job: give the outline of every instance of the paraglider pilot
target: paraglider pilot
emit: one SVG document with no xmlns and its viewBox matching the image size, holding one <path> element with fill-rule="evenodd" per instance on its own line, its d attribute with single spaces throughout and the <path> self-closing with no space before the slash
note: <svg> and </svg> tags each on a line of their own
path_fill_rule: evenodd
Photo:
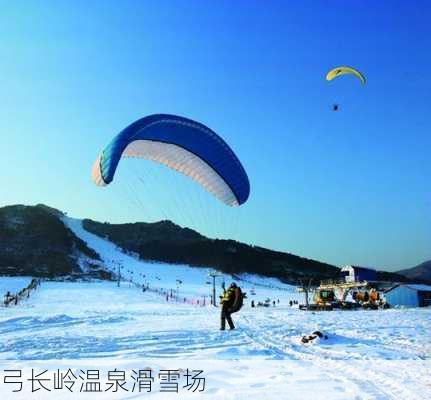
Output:
<svg viewBox="0 0 431 400">
<path fill-rule="evenodd" d="M 233 282 L 228 289 L 224 291 L 223 295 L 219 297 L 222 306 L 221 313 L 221 325 L 220 330 L 225 330 L 226 320 L 228 323 L 229 327 L 232 331 L 235 327 L 231 317 L 231 314 L 237 311 L 241 308 L 242 297 L 242 293 L 240 288 Z"/>
</svg>

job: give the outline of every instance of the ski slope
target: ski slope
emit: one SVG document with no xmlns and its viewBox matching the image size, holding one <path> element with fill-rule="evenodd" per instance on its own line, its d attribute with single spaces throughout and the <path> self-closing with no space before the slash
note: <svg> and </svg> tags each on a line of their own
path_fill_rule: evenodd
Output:
<svg viewBox="0 0 431 400">
<path fill-rule="evenodd" d="M 152 287 L 161 288 L 168 290 L 178 288 L 180 297 L 189 297 L 202 300 L 205 296 L 208 302 L 213 283 L 208 276 L 210 270 L 206 268 L 195 268 L 185 265 L 177 265 L 146 262 L 125 253 L 113 243 L 87 231 L 83 228 L 81 220 L 67 217 L 63 217 L 64 224 L 83 240 L 101 256 L 105 268 L 117 274 L 119 269 L 123 280 L 135 282 L 139 285 L 148 284 Z M 245 274 L 243 278 L 247 281 L 240 281 L 240 285 L 248 295 L 249 300 L 264 301 L 268 298 L 272 300 L 280 300 L 285 304 L 290 300 L 303 301 L 303 294 L 298 293 L 296 287 L 285 284 L 274 278 L 263 278 L 258 276 Z M 222 274 L 217 280 L 218 291 L 222 282 L 225 281 L 227 286 L 233 280 L 231 276 Z M 256 295 L 250 295 L 253 288 Z M 177 281 L 182 281 L 178 286 Z"/>
<path fill-rule="evenodd" d="M 233 317 L 238 329 L 234 331 L 219 331 L 219 309 L 211 306 L 205 307 L 169 302 L 159 295 L 145 292 L 124 282 L 119 288 L 115 282 L 46 282 L 18 307 L 0 308 L 0 369 L 11 365 L 24 368 L 35 365 L 50 369 L 74 367 L 78 370 L 86 365 L 96 365 L 102 369 L 117 367 L 133 369 L 140 365 L 149 365 L 153 368 L 198 368 L 204 370 L 208 380 L 208 390 L 194 396 L 215 399 L 244 399 L 265 393 L 268 398 L 333 398 L 384 399 L 388 398 L 425 399 L 431 395 L 431 349 L 430 345 L 431 309 L 372 311 L 339 311 L 315 313 L 301 311 L 285 305 L 268 308 L 252 308 L 247 305 Z M 316 329 L 324 330 L 329 336 L 329 340 L 309 345 L 301 345 L 300 337 Z M 2 278 L 2 285 L 7 286 L 7 278 Z M 135 398 L 111 396 L 107 394 L 108 398 Z M 6 389 L 0 385 L 0 394 Z"/>
<path fill-rule="evenodd" d="M 303 297 L 294 287 L 278 281 L 251 275 L 243 275 L 239 284 L 250 294 L 242 310 L 233 316 L 237 329 L 233 331 L 219 331 L 220 309 L 209 305 L 207 301 L 211 286 L 206 284 L 208 269 L 145 262 L 124 253 L 112 243 L 85 231 L 80 220 L 64 217 L 64 223 L 101 255 L 103 266 L 114 272 L 121 268 L 122 283 L 104 281 L 82 282 L 44 282 L 30 297 L 14 307 L 0 307 L 0 372 L 6 369 L 22 369 L 25 377 L 29 376 L 32 368 L 51 371 L 71 369 L 77 373 L 84 368 L 97 368 L 104 373 L 117 368 L 128 372 L 147 366 L 154 371 L 174 368 L 203 370 L 207 381 L 205 392 L 198 393 L 184 392 L 179 395 L 156 392 L 141 394 L 126 392 L 95 394 L 60 392 L 63 399 L 85 399 L 89 398 L 124 399 L 146 398 L 159 399 L 179 398 L 234 399 L 266 398 L 271 399 L 427 399 L 431 397 L 431 309 L 406 309 L 317 312 L 305 312 L 289 306 L 289 301 L 295 299 L 302 301 Z M 12 394 L 9 387 L 0 384 L 0 398 L 5 399 L 56 399 L 60 394 L 39 391 L 30 395 L 28 391 Z M 301 336 L 320 330 L 328 334 L 328 340 L 305 345 L 301 344 Z M 0 286 L 4 291 L 28 282 L 12 278 L 0 278 Z M 178 289 L 178 295 L 168 299 L 155 291 L 141 291 L 144 284 L 158 290 Z M 276 306 L 251 308 L 250 300 L 263 301 L 267 298 L 276 301 Z M 223 278 L 229 283 L 233 277 L 224 276 L 218 279 L 217 292 Z M 184 303 L 183 296 L 194 301 Z"/>
</svg>

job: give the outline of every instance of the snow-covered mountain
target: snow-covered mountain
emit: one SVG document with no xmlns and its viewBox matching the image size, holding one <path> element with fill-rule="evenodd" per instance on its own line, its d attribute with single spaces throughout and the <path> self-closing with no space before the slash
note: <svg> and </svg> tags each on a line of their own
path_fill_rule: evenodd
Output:
<svg viewBox="0 0 431 400">
<path fill-rule="evenodd" d="M 173 271 L 172 265 L 183 265 L 187 271 L 193 271 L 188 267 L 194 267 L 206 270 L 211 267 L 228 275 L 240 276 L 245 274 L 278 279 L 286 283 L 297 284 L 300 278 L 312 279 L 316 282 L 323 279 L 338 278 L 339 268 L 332 265 L 290 254 L 250 245 L 231 240 L 210 239 L 188 228 L 179 226 L 169 221 L 150 223 L 143 222 L 120 224 L 101 223 L 87 219 L 82 220 L 74 220 L 67 217 L 60 211 L 44 205 L 30 206 L 17 205 L 0 208 L 0 275 L 20 276 L 60 277 L 64 276 L 93 277 L 111 279 L 118 269 L 109 268 L 110 249 L 114 248 L 128 260 L 121 264 L 133 264 L 139 261 L 151 266 L 157 263 L 157 270 Z M 377 273 L 381 280 L 392 281 L 409 280 L 402 275 L 381 271 Z M 93 240 L 87 240 L 91 232 Z M 97 242 L 94 238 L 99 238 L 102 242 Z"/>
<path fill-rule="evenodd" d="M 198 396 L 207 399 L 248 399 L 252 397 L 303 399 L 331 398 L 341 400 L 347 398 L 368 399 L 429 398 L 431 394 L 430 367 L 431 354 L 430 339 L 430 308 L 318 312 L 302 312 L 292 301 L 303 302 L 303 293 L 276 278 L 247 273 L 233 275 L 225 273 L 217 277 L 216 296 L 221 293 L 220 282 L 236 280 L 248 296 L 241 311 L 233 315 L 237 330 L 220 332 L 220 308 L 208 306 L 212 286 L 208 276 L 208 268 L 143 260 L 138 253 L 123 249 L 114 242 L 85 229 L 83 221 L 56 213 L 56 222 L 48 218 L 59 237 L 55 244 L 69 237 L 66 249 L 72 250 L 73 257 L 65 258 L 85 275 L 98 269 L 114 279 L 120 272 L 121 282 L 96 280 L 67 282 L 43 281 L 40 287 L 16 306 L 0 307 L 0 370 L 23 369 L 24 387 L 22 392 L 13 394 L 13 398 L 29 399 L 30 368 L 50 373 L 72 369 L 77 372 L 97 366 L 103 379 L 114 369 L 124 370 L 130 376 L 141 367 L 152 369 L 157 379 L 158 370 L 174 368 L 203 370 L 207 380 L 207 390 Z M 30 277 L 0 277 L 0 297 L 8 291 L 15 292 L 27 286 Z M 127 379 L 127 394 L 104 392 L 103 399 L 135 398 L 132 379 Z M 328 340 L 304 345 L 300 338 L 316 330 L 324 331 Z M 0 385 L 0 398 L 12 398 L 12 385 Z M 49 246 L 45 253 L 39 251 L 37 260 L 41 263 L 58 247 Z M 59 398 L 59 391 L 40 392 L 42 398 Z M 16 219 L 8 222 L 11 236 L 15 235 L 13 227 L 26 221 Z M 251 307 L 251 299 L 261 303 L 270 300 L 270 307 Z M 61 392 L 62 398 L 75 399 L 78 395 L 65 390 Z M 34 240 L 38 243 L 47 236 L 43 227 Z M 181 398 L 195 398 L 199 394 L 182 391 Z M 150 398 L 166 399 L 165 393 L 155 391 Z M 95 396 L 80 392 L 79 397 L 85 399 Z M 32 230 L 22 237 L 30 241 Z"/>
<path fill-rule="evenodd" d="M 52 277 L 83 274 L 93 276 L 104 277 L 104 271 L 107 247 L 95 247 L 86 240 L 90 232 L 121 252 L 136 259 L 172 265 L 179 264 L 203 268 L 213 268 L 228 274 L 251 274 L 274 278 L 279 278 L 286 282 L 296 283 L 301 277 L 320 279 L 336 277 L 339 271 L 338 267 L 290 254 L 253 246 L 231 240 L 209 239 L 190 229 L 181 227 L 169 221 L 162 221 L 155 223 L 114 224 L 96 222 L 91 220 L 75 221 L 66 217 L 62 212 L 43 205 L 33 206 L 6 206 L 0 209 L 0 274 Z M 71 229 L 79 223 L 80 229 Z"/>
<path fill-rule="evenodd" d="M 103 277 L 103 271 L 99 270 L 98 264 L 100 257 L 96 252 L 87 246 L 84 242 L 65 226 L 62 220 L 62 214 L 58 211 L 42 205 L 34 206 L 15 205 L 0 208 L 0 275 L 27 275 L 47 277 L 53 277 L 77 274 L 82 274 L 83 270 L 95 270 L 95 276 Z"/>
<path fill-rule="evenodd" d="M 99 254 L 101 258 L 100 263 L 115 276 L 120 275 L 122 281 L 130 282 L 135 285 L 165 292 L 171 292 L 182 299 L 194 301 L 209 301 L 213 283 L 208 275 L 213 269 L 198 267 L 193 267 L 183 264 L 171 264 L 141 260 L 137 254 L 127 253 L 110 241 L 100 237 L 84 229 L 82 221 L 64 216 L 62 219 L 67 227 L 88 246 Z M 260 301 L 264 302 L 268 297 L 274 301 L 286 296 L 303 299 L 303 295 L 299 295 L 294 286 L 283 283 L 276 278 L 269 278 L 247 273 L 235 275 L 220 273 L 217 278 L 217 288 L 223 282 L 229 283 L 233 280 L 237 281 L 248 295 L 250 300 Z"/>
</svg>

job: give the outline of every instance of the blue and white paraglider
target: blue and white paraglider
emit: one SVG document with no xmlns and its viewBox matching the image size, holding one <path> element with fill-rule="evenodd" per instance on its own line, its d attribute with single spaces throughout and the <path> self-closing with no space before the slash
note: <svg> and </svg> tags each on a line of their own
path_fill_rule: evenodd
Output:
<svg viewBox="0 0 431 400">
<path fill-rule="evenodd" d="M 164 114 L 156 114 L 139 119 L 120 132 L 102 152 L 94 163 L 92 176 L 95 183 L 100 186 L 106 186 L 112 182 L 118 165 L 121 159 L 125 157 L 136 157 L 151 160 L 165 165 L 191 178 L 224 203 L 230 206 L 239 206 L 247 201 L 250 191 L 250 185 L 246 172 L 235 154 L 222 138 L 213 131 L 201 123 L 179 116 Z"/>
</svg>

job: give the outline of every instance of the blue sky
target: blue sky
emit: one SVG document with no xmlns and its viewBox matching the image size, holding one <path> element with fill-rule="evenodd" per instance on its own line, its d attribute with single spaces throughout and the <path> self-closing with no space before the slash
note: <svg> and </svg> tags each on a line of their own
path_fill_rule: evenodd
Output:
<svg viewBox="0 0 431 400">
<path fill-rule="evenodd" d="M 415 265 L 431 257 L 431 195 L 430 191 L 431 105 L 431 3 L 424 1 L 321 1 L 187 1 L 58 1 L 1 2 L 0 29 L 1 106 L 0 111 L 0 205 L 46 203 L 76 216 L 118 222 L 168 217 L 214 236 L 233 236 L 237 239 L 340 265 L 350 263 L 394 270 Z M 117 188 L 105 190 L 95 187 L 90 180 L 91 165 L 99 152 L 119 130 L 142 116 L 161 112 L 178 114 L 201 121 L 220 134 L 238 154 L 251 179 L 251 200 L 236 212 L 223 210 L 208 197 L 171 176 L 164 182 L 164 171 L 154 170 L 154 188 L 131 187 L 149 213 L 133 203 L 122 185 L 128 178 L 126 169 L 120 171 Z M 327 83 L 324 78 L 328 69 L 341 64 L 356 66 L 369 79 L 365 87 L 349 75 Z M 184 197 L 171 203 L 172 189 L 164 191 L 171 179 Z M 330 111 L 334 102 L 340 103 L 340 112 Z M 153 170 L 144 163 L 147 176 Z"/>
</svg>

